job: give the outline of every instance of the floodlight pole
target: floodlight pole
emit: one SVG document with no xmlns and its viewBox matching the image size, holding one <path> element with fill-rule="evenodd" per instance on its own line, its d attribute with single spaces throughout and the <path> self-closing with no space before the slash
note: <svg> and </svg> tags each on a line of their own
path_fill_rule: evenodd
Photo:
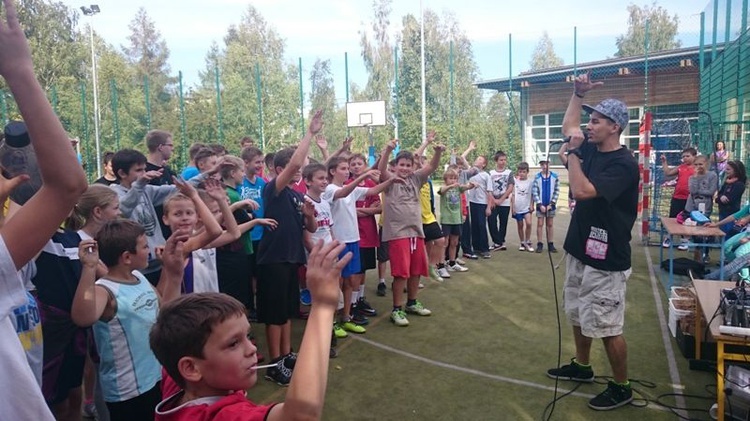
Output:
<svg viewBox="0 0 750 421">
<path fill-rule="evenodd" d="M 91 58 L 92 64 L 93 91 L 94 111 L 95 151 L 96 149 L 96 166 L 97 178 L 101 177 L 101 158 L 100 145 L 99 122 L 98 89 L 98 84 L 96 66 L 96 58 L 93 31 L 93 22 L 89 21 Z M 93 18 L 94 15 L 100 13 L 100 9 L 98 5 L 93 4 L 89 6 L 91 7 L 81 6 L 81 9 L 84 15 Z"/>
</svg>

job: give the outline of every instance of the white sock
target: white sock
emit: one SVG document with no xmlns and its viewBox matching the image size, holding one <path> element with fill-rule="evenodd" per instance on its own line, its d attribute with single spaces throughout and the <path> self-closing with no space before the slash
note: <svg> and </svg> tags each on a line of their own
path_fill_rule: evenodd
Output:
<svg viewBox="0 0 750 421">
<path fill-rule="evenodd" d="M 351 304 L 355 304 L 357 301 L 359 295 L 359 291 L 352 291 L 351 300 Z"/>
<path fill-rule="evenodd" d="M 365 286 L 363 283 L 359 288 L 359 297 L 364 299 L 365 297 Z"/>
<path fill-rule="evenodd" d="M 385 284 L 385 280 L 384 278 L 380 278 L 379 281 L 379 283 L 384 284 Z"/>
</svg>

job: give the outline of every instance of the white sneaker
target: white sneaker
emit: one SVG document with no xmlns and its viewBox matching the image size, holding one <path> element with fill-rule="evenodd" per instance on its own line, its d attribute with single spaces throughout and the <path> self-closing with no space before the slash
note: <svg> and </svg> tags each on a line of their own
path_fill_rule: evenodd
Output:
<svg viewBox="0 0 750 421">
<path fill-rule="evenodd" d="M 443 278 L 450 278 L 451 276 L 447 268 L 445 267 L 441 267 L 443 268 L 438 268 L 437 271 L 438 275 Z"/>
<path fill-rule="evenodd" d="M 462 266 L 456 262 L 457 263 L 452 266 L 448 266 L 449 270 L 455 272 L 465 272 L 469 269 L 463 266 Z"/>
<path fill-rule="evenodd" d="M 663 248 L 669 248 L 671 244 L 671 240 L 670 237 L 666 237 L 663 242 L 662 245 Z"/>
<path fill-rule="evenodd" d="M 466 262 L 463 260 L 459 258 L 456 258 L 455 262 L 459 265 L 466 265 Z"/>
<path fill-rule="evenodd" d="M 520 245 L 518 250 L 521 251 L 526 251 L 526 247 L 524 243 L 520 243 L 522 244 Z"/>
<path fill-rule="evenodd" d="M 526 243 L 526 251 L 530 252 L 534 252 L 535 250 L 531 243 L 529 242 L 530 243 Z"/>
<path fill-rule="evenodd" d="M 680 245 L 678 246 L 678 250 L 685 251 L 686 251 L 689 249 L 688 244 L 688 240 L 684 239 L 682 239 Z"/>
</svg>

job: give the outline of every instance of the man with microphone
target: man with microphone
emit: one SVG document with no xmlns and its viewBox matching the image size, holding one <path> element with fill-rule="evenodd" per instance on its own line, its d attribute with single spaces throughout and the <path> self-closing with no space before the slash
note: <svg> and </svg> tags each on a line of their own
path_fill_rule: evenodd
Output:
<svg viewBox="0 0 750 421">
<path fill-rule="evenodd" d="M 589 401 L 589 407 L 596 410 L 611 410 L 632 402 L 632 392 L 627 373 L 627 348 L 623 333 L 625 308 L 626 282 L 631 273 L 631 231 L 637 215 L 638 188 L 639 176 L 637 163 L 628 149 L 620 144 L 621 133 L 627 128 L 629 117 L 626 105 L 621 101 L 612 98 L 604 100 L 594 107 L 583 104 L 585 95 L 604 83 L 591 81 L 587 73 L 576 78 L 572 95 L 563 120 L 563 134 L 571 140 L 563 144 L 559 153 L 568 166 L 570 188 L 577 205 L 572 215 L 564 246 L 567 253 L 564 292 L 564 310 L 573 330 L 576 353 L 570 364 L 547 371 L 548 377 L 581 382 L 593 382 L 594 372 L 590 364 L 590 351 L 593 338 L 601 338 L 615 379 L 608 383 L 607 389 Z M 581 108 L 591 115 L 584 134 L 581 129 Z"/>
</svg>

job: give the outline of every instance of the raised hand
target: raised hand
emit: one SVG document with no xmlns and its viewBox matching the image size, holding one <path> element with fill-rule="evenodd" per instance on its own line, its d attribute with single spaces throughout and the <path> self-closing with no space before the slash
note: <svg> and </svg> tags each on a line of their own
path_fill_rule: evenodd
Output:
<svg viewBox="0 0 750 421">
<path fill-rule="evenodd" d="M 319 134 L 315 136 L 315 142 L 319 148 L 323 150 L 327 150 L 328 148 L 328 144 L 327 140 L 325 136 L 321 134 Z"/>
<path fill-rule="evenodd" d="M 604 85 L 604 82 L 599 81 L 597 82 L 590 80 L 590 75 L 588 72 L 580 75 L 575 79 L 574 84 L 574 92 L 580 94 L 578 95 L 583 95 L 587 92 L 593 89 Z"/>
<path fill-rule="evenodd" d="M 162 169 L 149 171 L 145 172 L 143 176 L 141 178 L 147 182 L 160 177 L 163 175 L 163 167 Z"/>
<path fill-rule="evenodd" d="M 352 150 L 351 149 L 351 146 L 353 141 L 353 137 L 350 136 L 345 138 L 342 144 L 342 149 L 348 151 Z"/>
<path fill-rule="evenodd" d="M 4 0 L 3 2 L 6 14 L 6 22 L 0 22 L 0 74 L 6 79 L 32 73 L 33 67 L 30 48 L 22 27 L 19 23 L 15 6 L 13 0 Z"/>
<path fill-rule="evenodd" d="M 269 218 L 260 218 L 256 219 L 260 225 L 264 226 L 272 230 L 276 229 L 278 227 L 278 223 L 276 220 Z"/>
<path fill-rule="evenodd" d="M 367 171 L 367 174 L 369 178 L 377 182 L 379 182 L 381 174 L 379 170 L 373 169 L 371 169 Z"/>
<path fill-rule="evenodd" d="M 197 190 L 189 183 L 184 181 L 181 177 L 173 176 L 173 181 L 179 192 L 186 196 L 191 198 L 198 195 Z"/>
<path fill-rule="evenodd" d="M 311 135 L 317 135 L 322 129 L 324 124 L 322 116 L 324 111 L 318 109 L 314 114 L 310 121 L 308 130 Z"/>
<path fill-rule="evenodd" d="M 476 142 L 475 140 L 471 140 L 469 143 L 468 149 L 472 151 L 475 150 L 476 150 L 477 146 L 476 147 Z"/>
<path fill-rule="evenodd" d="M 315 209 L 314 204 L 311 202 L 313 201 L 305 200 L 302 207 L 302 212 L 304 216 L 310 217 L 314 217 L 315 213 Z"/>
<path fill-rule="evenodd" d="M 389 152 L 395 150 L 397 146 L 398 142 L 398 140 L 397 139 L 393 139 L 389 141 L 388 141 L 385 146 L 385 149 L 389 151 Z"/>
<path fill-rule="evenodd" d="M 251 199 L 244 199 L 239 202 L 241 207 L 245 209 L 256 210 L 260 209 L 260 205 L 255 201 Z"/>
<path fill-rule="evenodd" d="M 339 256 L 346 246 L 335 239 L 334 241 L 324 245 L 322 241 L 317 241 L 313 246 L 308 257 L 306 278 L 308 287 L 313 298 L 313 306 L 322 305 L 334 308 L 338 305 L 339 293 L 339 286 L 338 279 L 340 278 L 342 268 L 350 261 L 352 256 L 351 252 L 346 253 L 340 260 Z"/>
<path fill-rule="evenodd" d="M 220 203 L 228 203 L 228 197 L 225 190 L 220 182 L 217 180 L 209 178 L 203 182 L 204 188 L 207 194 L 215 200 Z"/>
<path fill-rule="evenodd" d="M 156 249 L 156 257 L 162 261 L 163 269 L 175 276 L 181 277 L 184 267 L 184 259 L 185 259 L 183 247 L 185 241 L 189 239 L 190 235 L 189 229 L 182 228 L 172 232 L 173 233 L 167 240 L 165 245 Z"/>
<path fill-rule="evenodd" d="M 433 150 L 436 152 L 444 152 L 446 148 L 444 145 L 440 144 L 434 144 L 433 146 Z"/>
<path fill-rule="evenodd" d="M 29 175 L 25 174 L 21 174 L 15 177 L 9 179 L 4 177 L 0 172 L 0 203 L 4 203 L 9 196 L 12 191 L 21 184 L 29 180 Z"/>
<path fill-rule="evenodd" d="M 431 130 L 427 133 L 425 141 L 429 144 L 434 142 L 436 138 L 436 132 L 433 130 Z"/>
<path fill-rule="evenodd" d="M 96 241 L 92 239 L 88 240 L 83 240 L 79 243 L 78 252 L 79 260 L 82 265 L 89 268 L 96 268 L 99 262 L 98 246 Z"/>
</svg>

